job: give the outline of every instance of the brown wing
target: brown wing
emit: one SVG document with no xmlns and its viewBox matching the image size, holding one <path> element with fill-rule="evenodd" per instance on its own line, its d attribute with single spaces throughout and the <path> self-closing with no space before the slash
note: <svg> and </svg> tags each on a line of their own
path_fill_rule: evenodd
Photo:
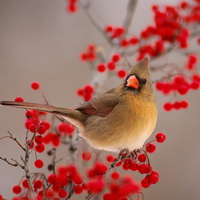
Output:
<svg viewBox="0 0 200 200">
<path fill-rule="evenodd" d="M 108 93 L 110 92 L 106 93 L 105 93 L 87 102 L 84 103 L 79 107 L 75 109 L 78 110 L 86 114 L 95 115 L 103 116 L 107 116 L 115 107 L 120 101 L 120 97 L 118 94 Z"/>
</svg>

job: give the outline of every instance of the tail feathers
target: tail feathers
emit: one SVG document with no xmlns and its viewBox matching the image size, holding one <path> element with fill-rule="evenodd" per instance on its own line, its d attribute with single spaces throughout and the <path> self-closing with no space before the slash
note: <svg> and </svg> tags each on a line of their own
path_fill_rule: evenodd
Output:
<svg viewBox="0 0 200 200">
<path fill-rule="evenodd" d="M 82 124 L 84 124 L 84 123 L 86 119 L 86 114 L 83 113 L 77 110 L 74 110 L 66 108 L 54 107 L 54 106 L 38 104 L 34 103 L 24 102 L 6 101 L 0 101 L 0 105 L 7 106 L 15 107 L 18 108 L 35 110 L 45 112 L 54 114 L 63 116 L 66 120 L 70 122 L 76 126 L 78 125 L 74 122 L 76 121 Z"/>
<path fill-rule="evenodd" d="M 33 103 L 23 102 L 7 101 L 1 101 L 0 104 L 4 106 L 9 106 L 18 108 L 27 109 L 35 110 L 40 111 L 51 113 L 55 112 L 56 111 L 58 112 L 58 108 L 48 105 L 45 105 Z M 58 114 L 60 113 L 56 113 Z"/>
</svg>

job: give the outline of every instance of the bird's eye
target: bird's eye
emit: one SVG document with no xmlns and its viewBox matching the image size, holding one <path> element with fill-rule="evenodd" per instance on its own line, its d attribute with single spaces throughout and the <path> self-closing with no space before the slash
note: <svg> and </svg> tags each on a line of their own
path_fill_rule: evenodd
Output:
<svg viewBox="0 0 200 200">
<path fill-rule="evenodd" d="M 141 79 L 142 86 L 143 85 L 147 84 L 146 83 L 146 79 Z"/>
</svg>

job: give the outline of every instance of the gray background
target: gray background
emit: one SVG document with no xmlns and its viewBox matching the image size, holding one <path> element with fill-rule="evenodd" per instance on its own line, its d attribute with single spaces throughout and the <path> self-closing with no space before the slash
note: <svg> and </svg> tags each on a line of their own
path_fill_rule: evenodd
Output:
<svg viewBox="0 0 200 200">
<path fill-rule="evenodd" d="M 30 89 L 30 82 L 37 81 L 41 82 L 41 87 L 50 103 L 54 105 L 66 107 L 76 107 L 82 100 L 76 96 L 76 89 L 88 83 L 91 79 L 91 73 L 87 65 L 80 62 L 79 55 L 86 48 L 87 44 L 93 42 L 100 45 L 105 45 L 105 41 L 98 31 L 92 26 L 85 14 L 81 9 L 74 15 L 70 15 L 65 12 L 66 1 L 62 0 L 0 0 L 0 100 L 12 100 L 18 96 L 22 96 L 27 101 L 36 102 L 42 98 L 41 91 L 34 91 Z M 200 196 L 199 188 L 200 182 L 200 161 L 199 154 L 200 150 L 199 135 L 199 115 L 200 111 L 199 100 L 200 98 L 199 91 L 191 91 L 185 98 L 190 101 L 190 106 L 187 110 L 173 111 L 168 113 L 163 111 L 162 104 L 169 99 L 156 92 L 156 97 L 159 110 L 159 114 L 158 123 L 154 135 L 158 132 L 163 132 L 167 135 L 167 139 L 166 143 L 157 146 L 157 150 L 154 154 L 150 155 L 151 162 L 155 170 L 159 171 L 160 175 L 160 179 L 159 183 L 149 188 L 144 190 L 145 200 L 170 200 L 174 199 L 178 200 L 189 199 L 197 200 Z M 126 11 L 127 0 L 93 0 L 92 11 L 101 26 L 108 24 L 120 25 L 123 21 Z M 23 143 L 25 136 L 25 130 L 23 126 L 24 120 L 24 111 L 15 109 L 0 107 L 0 137 L 6 135 L 7 129 Z M 164 4 L 176 4 L 179 0 L 139 0 L 131 27 L 132 33 L 137 34 L 147 25 L 152 23 L 152 14 L 150 10 L 150 6 L 155 3 Z M 19 168 L 13 168 L 0 160 L 0 191 L 7 199 L 12 197 L 11 189 L 14 184 L 18 184 L 24 172 Z M 0 140 L 0 156 L 10 158 L 14 158 L 18 159 L 22 152 L 14 142 L 8 139 Z M 113 78 L 106 83 L 108 88 L 119 84 L 121 82 L 117 78 Z M 170 59 L 180 64 L 183 62 L 178 55 L 172 54 Z M 67 153 L 63 150 L 59 152 L 59 158 L 64 157 Z M 81 197 L 73 197 L 72 199 L 81 199 Z M 45 156 L 39 155 L 40 159 Z M 133 58 L 130 62 L 135 62 Z"/>
</svg>

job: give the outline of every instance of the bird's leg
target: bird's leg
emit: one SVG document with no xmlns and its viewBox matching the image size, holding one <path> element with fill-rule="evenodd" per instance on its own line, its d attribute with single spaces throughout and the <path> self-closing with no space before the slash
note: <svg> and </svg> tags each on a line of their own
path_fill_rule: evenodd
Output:
<svg viewBox="0 0 200 200">
<path fill-rule="evenodd" d="M 137 154 L 141 152 L 141 149 L 136 149 L 130 152 L 130 157 L 134 160 L 138 159 L 137 158 Z"/>
</svg>

